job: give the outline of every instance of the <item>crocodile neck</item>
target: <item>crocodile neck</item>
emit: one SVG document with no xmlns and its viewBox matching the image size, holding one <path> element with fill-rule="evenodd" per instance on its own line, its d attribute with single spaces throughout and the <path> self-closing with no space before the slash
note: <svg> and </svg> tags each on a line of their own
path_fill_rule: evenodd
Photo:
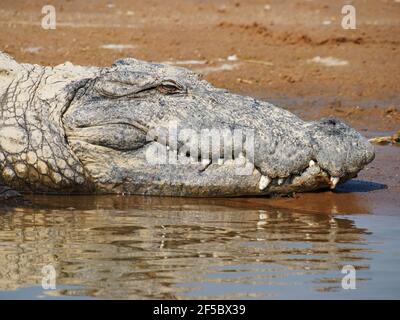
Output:
<svg viewBox="0 0 400 320">
<path fill-rule="evenodd" d="M 92 76 L 93 70 L 89 68 L 76 67 L 67 63 L 56 67 L 44 67 L 36 65 L 22 64 L 11 70 L 6 70 L 0 78 L 0 183 L 25 192 L 33 191 L 50 193 L 55 192 L 89 192 L 91 188 L 91 183 L 81 163 L 70 148 L 66 140 L 62 120 L 62 115 L 78 89 L 86 83 L 85 76 Z"/>
</svg>

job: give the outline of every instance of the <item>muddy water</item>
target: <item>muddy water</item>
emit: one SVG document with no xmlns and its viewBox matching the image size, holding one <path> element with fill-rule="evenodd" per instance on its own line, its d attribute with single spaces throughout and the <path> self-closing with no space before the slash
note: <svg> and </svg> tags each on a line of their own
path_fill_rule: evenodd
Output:
<svg viewBox="0 0 400 320">
<path fill-rule="evenodd" d="M 399 216 L 365 214 L 361 215 L 335 215 L 274 208 L 257 202 L 250 207 L 246 199 L 185 199 L 108 196 L 74 197 L 38 196 L 31 198 L 34 206 L 29 208 L 0 209 L 0 298 L 128 298 L 323 298 L 400 298 L 400 220 Z M 45 265 L 53 265 L 57 274 L 56 290 L 42 290 L 42 269 Z M 344 290 L 341 285 L 343 266 L 351 264 L 356 268 L 356 290 Z"/>
</svg>

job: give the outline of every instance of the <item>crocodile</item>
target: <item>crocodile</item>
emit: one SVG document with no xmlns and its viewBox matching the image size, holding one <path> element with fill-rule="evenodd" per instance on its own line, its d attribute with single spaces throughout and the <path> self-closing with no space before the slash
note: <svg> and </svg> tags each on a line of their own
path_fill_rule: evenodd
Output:
<svg viewBox="0 0 400 320">
<path fill-rule="evenodd" d="M 9 55 L 0 52 L 0 198 L 13 197 L 19 193 L 106 193 L 200 197 L 290 194 L 331 188 L 352 178 L 375 158 L 374 148 L 362 135 L 339 119 L 326 118 L 316 121 L 304 121 L 292 113 L 268 102 L 216 88 L 195 73 L 185 68 L 128 58 L 116 60 L 111 67 L 80 66 L 67 62 L 53 67 L 17 62 Z M 215 140 L 203 139 L 204 133 Z"/>
</svg>

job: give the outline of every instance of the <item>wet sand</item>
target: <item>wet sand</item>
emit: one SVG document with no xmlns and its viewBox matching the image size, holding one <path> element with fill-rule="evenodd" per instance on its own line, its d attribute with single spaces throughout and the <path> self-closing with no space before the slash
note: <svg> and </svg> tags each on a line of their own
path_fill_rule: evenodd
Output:
<svg viewBox="0 0 400 320">
<path fill-rule="evenodd" d="M 345 30 L 341 28 L 341 4 L 328 1 L 191 1 L 93 1 L 54 1 L 58 24 L 56 30 L 44 30 L 40 27 L 42 7 L 47 1 L 17 1 L 3 0 L 0 9 L 0 48 L 22 62 L 56 65 L 68 60 L 76 64 L 109 65 L 116 59 L 129 56 L 147 60 L 167 62 L 187 67 L 204 74 L 205 79 L 217 86 L 264 99 L 294 112 L 305 119 L 312 120 L 327 116 L 335 116 L 354 126 L 368 137 L 391 134 L 400 129 L 400 98 L 399 94 L 400 72 L 400 3 L 393 1 L 352 1 L 357 10 L 357 30 Z M 258 208 L 273 206 L 306 211 L 329 213 L 369 213 L 391 215 L 399 214 L 400 202 L 398 195 L 400 190 L 400 148 L 395 146 L 377 146 L 376 160 L 360 173 L 359 177 L 332 191 L 296 195 L 290 198 L 238 198 L 221 200 L 230 204 Z M 329 67 L 325 61 L 334 61 Z"/>
</svg>

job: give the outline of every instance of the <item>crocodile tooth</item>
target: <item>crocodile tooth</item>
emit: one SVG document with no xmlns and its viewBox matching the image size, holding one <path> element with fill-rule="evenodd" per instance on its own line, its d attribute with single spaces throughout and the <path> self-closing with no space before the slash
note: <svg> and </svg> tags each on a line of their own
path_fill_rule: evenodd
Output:
<svg viewBox="0 0 400 320">
<path fill-rule="evenodd" d="M 278 185 L 282 185 L 284 183 L 284 179 L 283 178 L 279 178 L 278 181 Z"/>
<path fill-rule="evenodd" d="M 339 177 L 331 177 L 330 180 L 331 185 L 330 186 L 331 189 L 335 189 L 336 186 L 339 181 Z"/>
<path fill-rule="evenodd" d="M 314 160 L 310 160 L 309 165 L 309 167 L 315 166 L 316 164 Z"/>
<path fill-rule="evenodd" d="M 259 189 L 262 190 L 266 189 L 271 181 L 271 179 L 267 176 L 262 175 L 259 182 Z"/>
</svg>

